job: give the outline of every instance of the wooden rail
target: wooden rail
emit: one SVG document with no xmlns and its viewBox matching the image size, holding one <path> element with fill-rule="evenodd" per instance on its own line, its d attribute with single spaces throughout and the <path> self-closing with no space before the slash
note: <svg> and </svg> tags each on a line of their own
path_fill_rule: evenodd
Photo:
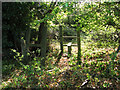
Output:
<svg viewBox="0 0 120 90">
<path fill-rule="evenodd" d="M 77 38 L 77 36 L 63 36 L 63 38 Z"/>
<path fill-rule="evenodd" d="M 61 24 L 59 27 L 60 31 L 60 48 L 63 53 L 63 46 L 67 46 L 68 48 L 68 53 L 70 56 L 72 48 L 70 47 L 75 46 L 79 47 L 78 48 L 78 55 L 77 56 L 78 64 L 81 64 L 81 41 L 80 34 L 80 30 L 77 31 L 77 35 L 75 36 L 63 36 L 62 28 Z M 77 44 L 73 44 L 70 42 L 67 44 L 63 44 L 63 38 L 76 38 L 77 40 Z"/>
<path fill-rule="evenodd" d="M 39 44 L 29 44 L 29 47 L 41 47 L 41 45 Z"/>
</svg>

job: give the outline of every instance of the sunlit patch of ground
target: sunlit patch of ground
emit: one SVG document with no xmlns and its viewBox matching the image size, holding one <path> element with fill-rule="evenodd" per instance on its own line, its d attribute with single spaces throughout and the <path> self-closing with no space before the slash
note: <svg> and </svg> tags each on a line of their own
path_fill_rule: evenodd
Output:
<svg viewBox="0 0 120 90">
<path fill-rule="evenodd" d="M 31 69 L 29 70 L 33 72 L 27 72 L 26 74 L 22 73 L 26 71 L 21 72 L 21 70 L 17 70 L 12 74 L 16 75 L 10 78 L 6 81 L 3 81 L 4 87 L 7 86 L 11 83 L 13 83 L 13 86 L 17 86 L 19 87 L 19 85 L 26 87 L 44 87 L 44 86 L 49 88 L 60 87 L 67 87 L 65 86 L 74 87 L 80 87 L 84 81 L 88 78 L 90 78 L 90 82 L 88 83 L 88 87 L 97 88 L 101 87 L 99 86 L 107 87 L 112 86 L 113 88 L 114 84 L 118 90 L 120 87 L 120 81 L 115 78 L 109 79 L 112 77 L 105 77 L 105 76 L 107 65 L 109 65 L 109 61 L 110 59 L 109 54 L 110 54 L 115 50 L 113 49 L 107 49 L 103 48 L 99 49 L 95 48 L 94 50 L 88 49 L 85 52 L 85 47 L 83 43 L 82 46 L 82 54 L 83 52 L 82 60 L 83 64 L 81 65 L 76 65 L 77 59 L 76 61 L 77 53 L 77 47 L 72 47 L 71 55 L 72 56 L 68 57 L 68 48 L 66 47 L 64 47 L 64 52 L 59 62 L 58 61 L 58 66 L 56 66 L 53 68 L 49 70 L 47 66 L 46 70 L 35 72 L 31 70 L 35 68 L 34 67 Z M 55 62 L 57 57 L 57 53 L 58 53 L 60 49 L 60 45 L 58 42 L 54 42 L 50 45 L 53 49 L 52 54 L 50 53 L 49 52 L 48 56 L 51 57 L 51 61 L 48 61 L 52 63 L 51 67 L 54 63 L 51 62 Z M 118 73 L 119 69 L 120 71 L 119 64 L 116 64 L 114 69 L 115 71 L 115 75 L 118 77 L 120 74 Z M 17 85 L 13 82 L 15 82 L 16 81 L 18 77 L 22 77 L 20 78 L 23 79 L 18 82 L 21 84 Z M 117 55 L 116 61 L 120 60 L 120 51 Z M 96 74 L 95 78 L 92 78 L 93 73 L 94 74 Z M 100 66 L 101 62 L 105 64 Z M 25 80 L 25 81 L 23 84 L 22 80 Z M 108 86 L 105 85 L 107 84 Z M 35 82 L 35 86 L 34 84 Z M 33 74 L 30 74 L 31 73 Z"/>
</svg>

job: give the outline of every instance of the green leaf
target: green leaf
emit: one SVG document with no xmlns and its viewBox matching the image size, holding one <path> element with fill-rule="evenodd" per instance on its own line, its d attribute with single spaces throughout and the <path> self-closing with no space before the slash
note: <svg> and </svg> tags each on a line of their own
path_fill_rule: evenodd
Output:
<svg viewBox="0 0 120 90">
<path fill-rule="evenodd" d="M 65 6 L 68 7 L 68 3 L 66 3 Z"/>
<path fill-rule="evenodd" d="M 34 3 L 36 2 L 32 2 L 32 5 L 36 4 Z"/>
<path fill-rule="evenodd" d="M 107 83 L 105 83 L 104 82 L 103 87 L 107 87 Z"/>
<path fill-rule="evenodd" d="M 44 74 L 42 70 L 41 73 L 42 76 Z"/>
<path fill-rule="evenodd" d="M 24 66 L 24 68 L 26 69 L 30 66 L 28 65 Z"/>
<path fill-rule="evenodd" d="M 90 76 L 87 72 L 87 78 L 90 79 Z"/>
</svg>

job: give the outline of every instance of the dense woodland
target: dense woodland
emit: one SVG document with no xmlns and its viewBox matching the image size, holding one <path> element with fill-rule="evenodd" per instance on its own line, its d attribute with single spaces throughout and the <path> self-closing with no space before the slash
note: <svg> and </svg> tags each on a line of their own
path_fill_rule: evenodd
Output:
<svg viewBox="0 0 120 90">
<path fill-rule="evenodd" d="M 56 0 L 56 2 L 11 2 L 7 3 L 7 2 L 2 3 L 2 83 L 0 87 L 3 89 L 15 88 L 21 89 L 25 88 L 32 89 L 38 89 L 42 88 L 47 89 L 53 89 L 57 88 L 62 89 L 66 89 L 70 90 L 75 88 L 80 89 L 111 89 L 116 90 L 120 89 L 120 2 L 59 2 Z"/>
</svg>

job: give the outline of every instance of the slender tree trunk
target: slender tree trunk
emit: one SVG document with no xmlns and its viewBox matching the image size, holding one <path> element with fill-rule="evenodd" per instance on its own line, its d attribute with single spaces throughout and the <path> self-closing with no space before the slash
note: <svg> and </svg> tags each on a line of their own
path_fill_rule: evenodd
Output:
<svg viewBox="0 0 120 90">
<path fill-rule="evenodd" d="M 63 37 L 62 26 L 59 26 L 60 34 L 60 45 L 61 53 L 63 53 Z"/>
<path fill-rule="evenodd" d="M 118 41 L 120 47 L 120 31 L 119 34 L 118 38 L 119 40 Z"/>
<path fill-rule="evenodd" d="M 78 51 L 78 55 L 77 60 L 78 58 L 78 64 L 81 64 L 81 41 L 80 34 L 80 30 L 78 30 L 77 33 L 77 39 Z"/>
<path fill-rule="evenodd" d="M 119 46 L 116 52 L 118 53 L 120 50 L 120 31 L 119 33 L 118 40 Z"/>
<path fill-rule="evenodd" d="M 38 36 L 38 40 L 37 44 L 41 44 L 42 36 L 42 29 L 44 29 L 44 24 L 46 23 L 43 22 L 41 23 L 40 23 Z"/>
<path fill-rule="evenodd" d="M 41 28 L 39 40 L 42 40 L 40 41 L 41 47 L 41 58 L 42 56 L 41 65 L 44 66 L 45 66 L 46 53 L 46 49 L 47 45 L 46 46 L 47 42 L 47 27 L 45 23 L 44 24 L 42 23 L 43 26 L 39 27 Z M 41 37 L 41 38 L 40 39 L 40 37 Z"/>
</svg>

